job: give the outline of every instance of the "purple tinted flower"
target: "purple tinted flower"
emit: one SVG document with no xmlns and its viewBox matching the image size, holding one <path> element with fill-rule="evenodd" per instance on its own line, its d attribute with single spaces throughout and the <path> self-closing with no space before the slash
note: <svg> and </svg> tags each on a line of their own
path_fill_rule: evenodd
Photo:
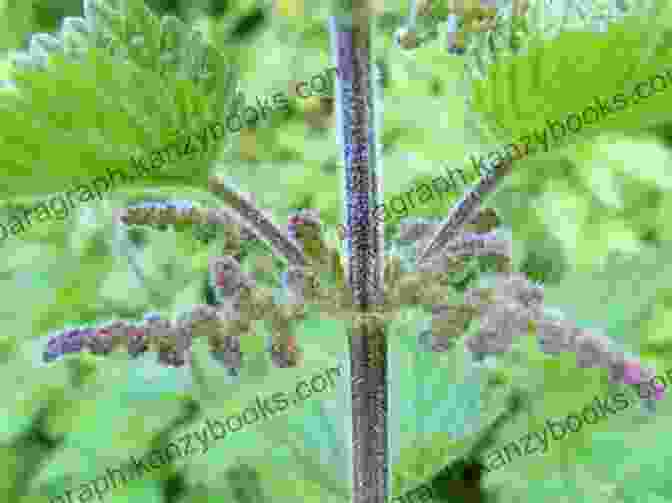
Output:
<svg viewBox="0 0 672 503">
<path fill-rule="evenodd" d="M 660 400 L 664 397 L 665 385 L 660 383 L 653 383 L 653 385 L 655 396 L 655 400 Z"/>
<path fill-rule="evenodd" d="M 642 380 L 640 363 L 635 360 L 630 360 L 625 362 L 624 371 L 624 375 L 623 379 L 626 384 L 639 384 Z"/>
<path fill-rule="evenodd" d="M 43 359 L 44 363 L 48 363 L 53 361 L 59 358 L 63 353 L 63 342 L 62 335 L 60 333 L 56 335 L 49 338 L 47 345 L 43 353 Z"/>
<path fill-rule="evenodd" d="M 62 348 L 63 354 L 72 353 L 77 353 L 81 351 L 84 345 L 84 330 L 77 328 L 67 331 L 63 334 L 62 339 Z"/>
<path fill-rule="evenodd" d="M 297 239 L 297 235 L 296 231 L 298 226 L 303 224 L 304 222 L 301 216 L 300 212 L 297 213 L 289 214 L 287 230 L 289 238 L 295 240 Z"/>
<path fill-rule="evenodd" d="M 641 367 L 641 363 L 636 360 L 631 360 L 626 362 L 625 367 L 624 383 L 640 387 L 639 388 L 639 396 L 650 401 L 663 399 L 665 386 L 659 383 L 655 383 L 655 372 L 650 368 Z M 642 388 L 647 382 L 654 394 L 654 397 L 651 397 L 651 390 L 645 397 Z"/>
</svg>

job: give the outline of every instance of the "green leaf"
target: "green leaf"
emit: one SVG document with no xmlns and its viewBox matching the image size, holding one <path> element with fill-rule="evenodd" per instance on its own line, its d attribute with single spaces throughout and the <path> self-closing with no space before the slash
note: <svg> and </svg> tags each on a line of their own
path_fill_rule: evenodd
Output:
<svg viewBox="0 0 672 503">
<path fill-rule="evenodd" d="M 131 174 L 131 156 L 141 157 L 174 143 L 184 145 L 184 136 L 200 134 L 206 125 L 222 121 L 235 93 L 237 73 L 223 55 L 203 41 L 201 36 L 175 18 L 165 17 L 160 20 L 139 0 L 124 1 L 124 9 L 115 10 L 102 0 L 94 0 L 85 4 L 86 18 L 66 18 L 56 37 L 36 33 L 31 40 L 29 53 L 18 53 L 12 77 L 15 85 L 6 87 L 0 93 L 0 113 L 6 121 L 0 140 L 3 147 L 1 175 L 6 181 L 0 188 L 0 195 L 5 197 L 65 191 L 74 182 L 84 183 L 97 176 L 106 176 L 106 169 L 121 169 Z M 159 185 L 178 181 L 191 186 L 204 184 L 217 150 L 209 133 L 210 140 L 195 161 L 172 155 L 173 162 L 131 183 L 139 185 Z"/>
<path fill-rule="evenodd" d="M 515 55 L 500 42 L 500 47 L 481 48 L 473 53 L 473 58 L 467 66 L 468 92 L 482 141 L 491 145 L 509 143 L 535 131 L 542 133 L 547 126 L 546 121 L 564 121 L 569 113 L 581 113 L 589 104 L 596 108 L 595 97 L 610 102 L 620 92 L 627 98 L 627 107 L 610 105 L 612 111 L 580 129 L 577 134 L 569 133 L 572 142 L 594 136 L 608 130 L 629 130 L 652 126 L 668 120 L 672 109 L 668 91 L 662 90 L 637 103 L 632 97 L 636 83 L 648 80 L 658 74 L 666 76 L 666 87 L 672 87 L 672 77 L 665 73 L 672 50 L 669 41 L 672 34 L 672 7 L 666 2 L 651 0 L 632 8 L 632 13 L 609 23 L 607 32 L 593 32 L 588 21 L 572 22 L 544 10 L 540 1 L 528 14 L 531 30 L 525 51 Z"/>
</svg>

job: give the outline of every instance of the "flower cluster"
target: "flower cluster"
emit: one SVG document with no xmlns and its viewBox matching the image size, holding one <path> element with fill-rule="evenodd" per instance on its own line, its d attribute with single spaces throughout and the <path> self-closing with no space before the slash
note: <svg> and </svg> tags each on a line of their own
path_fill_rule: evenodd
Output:
<svg viewBox="0 0 672 503">
<path fill-rule="evenodd" d="M 148 313 L 141 322 L 118 320 L 104 322 L 97 325 L 89 325 L 65 329 L 50 337 L 43 355 L 43 360 L 48 363 L 68 354 L 78 353 L 84 350 L 96 355 L 106 355 L 121 346 L 126 346 L 129 356 L 135 358 L 146 352 L 153 346 L 157 351 L 159 363 L 166 366 L 179 367 L 185 365 L 185 354 L 189 348 L 191 330 L 198 320 L 194 318 L 184 319 L 181 325 L 172 324 L 156 313 Z M 203 307 L 209 310 L 209 305 Z"/>
<path fill-rule="evenodd" d="M 178 224 L 202 224 L 209 223 L 209 213 L 205 210 L 199 207 L 190 201 L 170 201 L 168 202 L 146 202 L 137 204 L 124 209 L 119 212 L 118 218 L 126 225 L 150 225 L 155 223 L 159 225 Z"/>
<path fill-rule="evenodd" d="M 434 352 L 450 351 L 463 336 L 465 346 L 475 361 L 511 350 L 516 335 L 536 333 L 541 351 L 552 356 L 568 350 L 577 353 L 577 367 L 607 367 L 612 381 L 638 385 L 649 377 L 652 371 L 641 368 L 636 360 L 626 358 L 607 337 L 576 326 L 544 307 L 544 288 L 512 270 L 512 239 L 493 208 L 480 208 L 481 202 L 511 170 L 511 162 L 496 165 L 456 203 L 446 219 L 410 219 L 401 221 L 399 243 L 385 259 L 382 301 L 369 312 L 359 312 L 354 302 L 339 245 L 326 241 L 318 211 L 306 209 L 290 214 L 286 232 L 272 222 L 268 212 L 256 208 L 253 196 L 240 193 L 216 177 L 211 180 L 211 190 L 227 203 L 222 209 L 203 208 L 187 201 L 137 204 L 117 213 L 119 225 L 212 225 L 224 228 L 223 254 L 210 258 L 209 279 L 217 305 L 198 305 L 172 322 L 153 312 L 137 323 L 120 320 L 66 330 L 50 338 L 44 356 L 45 362 L 86 349 L 95 355 L 106 355 L 123 344 L 132 358 L 154 349 L 162 366 L 180 367 L 188 363 L 193 337 L 208 336 L 211 357 L 237 376 L 244 361 L 239 338 L 251 332 L 255 320 L 267 320 L 272 334 L 266 346 L 274 366 L 284 368 L 298 366 L 303 356 L 294 331 L 306 317 L 306 305 L 314 305 L 322 315 L 350 322 L 354 328 L 366 323 L 372 336 L 379 333 L 386 322 L 397 317 L 400 309 L 416 306 L 431 314 L 431 328 L 418 334 L 421 345 Z M 288 263 L 280 276 L 280 292 L 261 284 L 241 266 L 240 246 L 244 236 L 267 241 L 273 252 Z M 467 274 L 484 255 L 492 258 L 492 273 L 480 276 L 481 282 L 469 285 Z M 404 254 L 409 245 L 416 250 L 414 259 Z M 656 400 L 662 396 L 662 390 L 656 389 Z"/>
<path fill-rule="evenodd" d="M 555 355 L 567 351 L 575 352 L 577 368 L 601 367 L 608 370 L 611 381 L 638 386 L 653 375 L 653 370 L 642 368 L 636 359 L 626 357 L 612 340 L 593 330 L 579 328 L 559 313 L 544 307 L 544 287 L 511 270 L 512 252 L 511 237 L 502 231 L 496 212 L 491 209 L 479 209 L 474 216 L 469 202 L 477 200 L 478 187 L 464 196 L 454 207 L 447 221 L 442 223 L 426 219 L 411 219 L 401 224 L 401 239 L 415 242 L 416 255 L 421 257 L 416 269 L 434 277 L 434 281 L 441 285 L 450 285 L 450 274 L 468 267 L 466 260 L 483 255 L 492 255 L 498 260 L 493 274 L 481 276 L 481 285 L 467 287 L 459 302 L 436 302 L 431 307 L 431 328 L 420 333 L 420 343 L 431 351 L 442 352 L 454 348 L 458 340 L 466 334 L 464 345 L 476 362 L 483 361 L 486 357 L 511 351 L 515 336 L 536 334 L 540 349 L 544 354 Z M 654 396 L 657 401 L 662 397 L 663 390 L 659 385 Z M 480 186 L 487 183 L 492 173 L 482 178 Z M 418 301 L 411 296 L 406 302 Z"/>
<path fill-rule="evenodd" d="M 569 351 L 576 353 L 576 368 L 606 368 L 611 382 L 632 385 L 640 385 L 655 375 L 652 369 L 642 367 L 637 358 L 627 358 L 617 345 L 608 337 L 593 330 L 580 328 L 554 311 L 543 307 L 544 294 L 542 285 L 530 281 L 521 274 L 495 274 L 490 288 L 470 288 L 465 294 L 465 307 L 468 316 L 479 317 L 477 331 L 466 338 L 465 345 L 477 361 L 483 360 L 486 356 L 510 351 L 514 336 L 536 333 L 540 350 L 546 355 L 555 355 Z M 456 330 L 456 310 L 447 308 L 435 310 L 436 330 L 447 338 L 460 336 Z M 660 400 L 663 395 L 663 386 L 655 385 L 655 399 Z M 448 321 L 448 329 L 442 326 Z M 452 347 L 444 342 L 443 347 Z M 464 324 L 464 318 L 459 320 Z"/>
<path fill-rule="evenodd" d="M 438 37 L 438 28 L 441 24 L 445 30 L 445 49 L 449 54 L 458 55 L 465 55 L 468 33 L 477 33 L 492 32 L 498 28 L 498 9 L 497 2 L 493 0 L 481 0 L 475 4 L 467 5 L 462 1 L 428 0 L 410 0 L 410 6 L 409 19 L 407 25 L 398 29 L 395 35 L 395 42 L 397 46 L 405 50 L 413 50 Z M 525 32 L 525 26 L 522 20 L 529 8 L 529 0 L 513 0 L 511 7 L 512 38 L 520 37 L 519 31 Z M 517 40 L 512 40 L 512 44 L 517 44 Z"/>
</svg>

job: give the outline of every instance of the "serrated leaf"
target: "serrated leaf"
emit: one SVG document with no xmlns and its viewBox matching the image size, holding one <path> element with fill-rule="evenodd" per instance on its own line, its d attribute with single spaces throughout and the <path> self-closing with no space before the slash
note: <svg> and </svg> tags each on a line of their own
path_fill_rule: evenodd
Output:
<svg viewBox="0 0 672 503">
<path fill-rule="evenodd" d="M 94 0 L 84 5 L 88 18 L 67 18 L 58 37 L 34 34 L 30 53 L 16 55 L 27 63 L 15 69 L 12 76 L 17 89 L 5 89 L 0 97 L 2 113 L 6 118 L 4 133 L 0 137 L 3 147 L 1 174 L 8 181 L 1 188 L 4 197 L 65 191 L 74 179 L 84 184 L 94 177 L 107 175 L 105 168 L 130 170 L 131 155 L 147 155 L 170 144 L 178 136 L 200 134 L 202 129 L 215 121 L 222 122 L 235 92 L 237 73 L 224 56 L 205 42 L 200 35 L 173 18 L 158 19 L 140 0 L 124 1 L 122 9 L 114 9 L 103 0 Z M 171 179 L 195 185 L 204 184 L 209 166 L 217 151 L 210 146 L 199 162 L 180 160 L 135 182 L 139 185 L 164 184 Z M 57 158 L 59 167 L 53 165 Z"/>
<path fill-rule="evenodd" d="M 577 27 L 567 26 L 567 16 L 549 16 L 531 24 L 532 31 L 525 52 L 517 55 L 498 47 L 498 56 L 485 66 L 486 74 L 482 80 L 477 73 L 476 66 L 471 65 L 469 91 L 472 108 L 479 118 L 478 126 L 484 142 L 508 143 L 534 131 L 543 132 L 547 121 L 564 121 L 569 113 L 580 113 L 598 97 L 605 101 L 620 93 L 630 97 L 636 84 L 664 71 L 672 51 L 668 42 L 672 32 L 672 10 L 667 2 L 651 0 L 630 9 L 627 16 L 610 23 L 605 33 L 595 32 L 587 21 Z M 608 130 L 630 130 L 655 125 L 668 120 L 671 109 L 669 95 L 662 91 L 635 105 L 631 99 L 624 110 L 617 109 L 589 126 L 585 125 L 577 135 L 572 134 L 571 142 L 592 137 Z M 549 25 L 554 29 L 552 37 L 548 36 Z M 537 5 L 547 4 L 541 0 Z"/>
</svg>

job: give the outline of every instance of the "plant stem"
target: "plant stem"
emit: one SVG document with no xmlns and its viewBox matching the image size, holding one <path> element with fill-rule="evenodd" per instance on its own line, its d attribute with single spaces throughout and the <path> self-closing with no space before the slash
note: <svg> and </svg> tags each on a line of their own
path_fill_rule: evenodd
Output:
<svg viewBox="0 0 672 503">
<path fill-rule="evenodd" d="M 333 58 L 338 70 L 339 76 L 336 92 L 339 140 L 342 148 L 345 170 L 344 191 L 345 221 L 345 252 L 348 262 L 348 282 L 351 289 L 353 302 L 360 314 L 356 315 L 349 332 L 349 345 L 350 349 L 353 443 L 353 503 L 386 503 L 389 465 L 387 430 L 387 341 L 384 323 L 372 313 L 376 304 L 382 303 L 383 233 L 382 223 L 373 218 L 373 210 L 380 202 L 381 189 L 380 176 L 376 171 L 379 158 L 377 149 L 374 84 L 371 78 L 371 6 L 368 0 L 335 0 L 330 25 Z"/>
<path fill-rule="evenodd" d="M 419 264 L 428 260 L 442 250 L 446 244 L 455 239 L 466 225 L 476 214 L 480 208 L 484 199 L 493 193 L 501 183 L 512 171 L 512 161 L 504 160 L 496 165 L 479 180 L 451 209 L 447 219 L 441 228 L 432 238 L 428 245 L 418 255 L 417 263 Z"/>
</svg>

